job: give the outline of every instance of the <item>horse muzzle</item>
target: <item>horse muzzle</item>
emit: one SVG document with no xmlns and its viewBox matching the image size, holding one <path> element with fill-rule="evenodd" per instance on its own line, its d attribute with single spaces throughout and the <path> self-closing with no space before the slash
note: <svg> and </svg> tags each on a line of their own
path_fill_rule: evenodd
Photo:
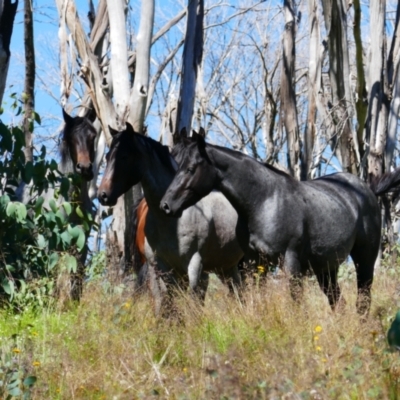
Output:
<svg viewBox="0 0 400 400">
<path fill-rule="evenodd" d="M 98 199 L 101 204 L 105 206 L 113 206 L 116 204 L 116 200 L 112 199 L 105 191 L 100 191 L 98 194 Z"/>
<path fill-rule="evenodd" d="M 175 210 L 171 209 L 168 203 L 169 202 L 163 201 L 160 204 L 160 208 L 165 214 L 169 216 L 178 218 L 182 216 L 183 211 L 179 210 Z"/>
</svg>

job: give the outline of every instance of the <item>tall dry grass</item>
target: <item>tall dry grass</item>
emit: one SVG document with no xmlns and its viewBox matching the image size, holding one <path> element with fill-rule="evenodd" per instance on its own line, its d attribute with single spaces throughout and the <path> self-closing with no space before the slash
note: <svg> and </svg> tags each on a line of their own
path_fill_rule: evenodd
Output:
<svg viewBox="0 0 400 400">
<path fill-rule="evenodd" d="M 244 303 L 230 297 L 226 290 L 213 279 L 204 308 L 200 308 L 184 293 L 177 294 L 177 306 L 181 317 L 168 320 L 155 318 L 148 295 L 132 297 L 123 291 L 113 292 L 104 290 L 100 283 L 87 285 L 81 304 L 62 311 L 44 311 L 39 314 L 5 315 L 0 326 L 0 336 L 5 338 L 17 332 L 18 358 L 25 368 L 34 373 L 38 379 L 33 391 L 33 399 L 298 399 L 395 399 L 399 397 L 400 362 L 399 355 L 387 351 L 386 332 L 391 320 L 399 306 L 399 274 L 382 270 L 376 274 L 373 290 L 373 304 L 369 318 L 363 323 L 355 311 L 356 288 L 353 277 L 342 280 L 341 285 L 347 304 L 340 312 L 332 313 L 314 278 L 306 281 L 303 301 L 299 304 L 292 301 L 285 278 L 268 278 L 265 284 L 255 280 L 247 289 Z"/>
</svg>

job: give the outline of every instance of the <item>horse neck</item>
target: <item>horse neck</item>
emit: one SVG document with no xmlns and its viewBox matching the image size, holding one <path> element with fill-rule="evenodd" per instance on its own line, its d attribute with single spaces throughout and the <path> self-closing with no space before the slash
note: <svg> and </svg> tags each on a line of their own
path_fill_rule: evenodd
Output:
<svg viewBox="0 0 400 400">
<path fill-rule="evenodd" d="M 224 150 L 216 146 L 208 146 L 207 151 L 213 165 L 217 169 L 218 181 L 216 189 L 220 190 L 235 208 L 239 215 L 249 217 L 254 209 L 254 205 L 262 202 L 268 197 L 273 195 L 276 185 L 276 180 L 280 178 L 275 172 L 269 169 L 264 165 L 245 155 Z"/>
<path fill-rule="evenodd" d="M 173 160 L 167 149 L 153 139 L 136 134 L 134 138 L 134 144 L 136 151 L 140 156 L 140 162 L 142 166 L 142 177 L 141 182 L 145 198 L 151 208 L 159 210 L 159 204 L 163 195 L 172 181 L 175 173 L 173 165 Z"/>
</svg>

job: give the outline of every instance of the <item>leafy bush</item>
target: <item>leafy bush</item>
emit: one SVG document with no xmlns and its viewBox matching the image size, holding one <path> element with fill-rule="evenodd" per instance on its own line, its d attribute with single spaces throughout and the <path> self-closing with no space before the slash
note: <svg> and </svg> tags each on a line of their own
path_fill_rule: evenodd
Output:
<svg viewBox="0 0 400 400">
<path fill-rule="evenodd" d="M 36 376 L 30 375 L 19 358 L 18 355 L 20 351 L 16 344 L 16 335 L 13 336 L 14 345 L 11 346 L 11 342 L 9 342 L 0 349 L 0 398 L 9 399 L 20 399 L 26 400 L 31 398 L 30 394 L 30 390 L 37 380 Z"/>
<path fill-rule="evenodd" d="M 34 156 L 33 162 L 25 162 L 23 149 L 24 143 L 24 133 L 17 127 L 10 128 L 0 122 L 0 268 L 0 298 L 3 302 L 17 300 L 21 303 L 25 299 L 29 301 L 39 300 L 40 306 L 45 297 L 52 293 L 58 262 L 63 257 L 63 264 L 69 272 L 76 273 L 77 267 L 76 255 L 84 250 L 86 243 L 86 236 L 89 232 L 93 223 L 91 215 L 83 211 L 75 199 L 76 189 L 79 185 L 79 176 L 65 176 L 60 172 L 56 161 L 46 159 L 46 149 L 43 145 L 39 154 Z M 21 182 L 25 183 L 30 193 L 30 199 L 25 205 L 17 199 L 16 191 Z M 78 220 L 79 225 L 70 221 L 73 214 L 74 221 Z M 72 201 L 68 201 L 69 196 Z"/>
</svg>

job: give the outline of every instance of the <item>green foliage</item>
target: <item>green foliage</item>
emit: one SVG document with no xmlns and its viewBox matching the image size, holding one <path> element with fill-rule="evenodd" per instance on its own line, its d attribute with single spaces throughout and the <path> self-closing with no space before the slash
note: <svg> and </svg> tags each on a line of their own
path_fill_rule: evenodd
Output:
<svg viewBox="0 0 400 400">
<path fill-rule="evenodd" d="M 2 347 L 0 350 L 0 398 L 5 399 L 26 400 L 31 398 L 31 388 L 35 383 L 37 379 L 36 376 L 30 375 L 19 356 L 21 351 L 17 345 L 17 335 L 13 335 Z"/>
<path fill-rule="evenodd" d="M 59 172 L 56 160 L 46 160 L 46 147 L 42 147 L 40 153 L 34 156 L 33 162 L 25 162 L 23 150 L 25 136 L 19 127 L 10 128 L 0 122 L 0 284 L 0 298 L 3 302 L 14 301 L 18 306 L 37 301 L 40 306 L 52 293 L 59 260 L 63 257 L 63 263 L 69 272 L 76 272 L 77 266 L 76 255 L 84 250 L 86 245 L 86 237 L 93 224 L 91 215 L 83 211 L 75 199 L 80 176 L 65 176 Z M 25 204 L 18 201 L 15 192 L 21 181 L 30 186 L 30 200 Z M 74 186 L 73 196 L 68 192 Z M 53 193 L 53 197 L 48 199 L 48 193 Z"/>
</svg>

